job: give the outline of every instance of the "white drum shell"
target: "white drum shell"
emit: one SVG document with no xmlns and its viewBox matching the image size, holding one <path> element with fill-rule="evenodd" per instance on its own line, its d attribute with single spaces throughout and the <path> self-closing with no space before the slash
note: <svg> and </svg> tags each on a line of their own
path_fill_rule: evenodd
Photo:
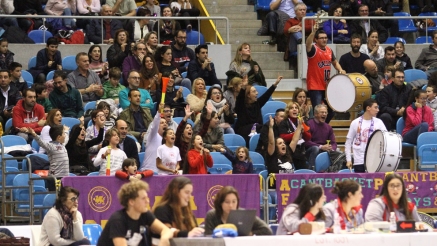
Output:
<svg viewBox="0 0 437 246">
<path fill-rule="evenodd" d="M 381 172 L 385 172 L 396 171 L 398 167 L 401 156 L 402 150 L 402 138 L 399 134 L 392 132 L 377 130 L 372 134 L 366 147 L 365 156 L 365 166 L 368 173 Z"/>
</svg>

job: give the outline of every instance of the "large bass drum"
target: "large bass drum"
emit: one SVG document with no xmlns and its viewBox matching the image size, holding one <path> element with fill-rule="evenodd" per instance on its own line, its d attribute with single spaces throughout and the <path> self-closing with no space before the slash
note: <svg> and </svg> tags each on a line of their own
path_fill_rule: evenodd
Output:
<svg viewBox="0 0 437 246">
<path fill-rule="evenodd" d="M 355 111 L 359 111 L 363 110 L 363 102 L 367 99 L 371 97 L 371 85 L 366 77 L 359 73 L 352 73 L 346 75 L 342 74 L 338 74 L 332 77 L 328 83 L 326 93 L 326 98 L 329 105 L 334 111 L 339 112 Z"/>
<path fill-rule="evenodd" d="M 401 158 L 402 148 L 402 136 L 394 132 L 390 132 L 386 131 L 376 130 L 371 136 L 368 141 L 366 148 L 364 161 L 366 169 L 368 173 L 381 172 L 385 172 L 396 171 L 398 167 Z"/>
</svg>

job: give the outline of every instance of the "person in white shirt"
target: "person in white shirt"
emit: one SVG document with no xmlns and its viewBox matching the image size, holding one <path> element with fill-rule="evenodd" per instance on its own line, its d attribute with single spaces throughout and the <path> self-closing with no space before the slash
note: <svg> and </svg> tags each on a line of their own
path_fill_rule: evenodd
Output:
<svg viewBox="0 0 437 246">
<path fill-rule="evenodd" d="M 102 176 L 107 175 L 107 163 L 109 159 L 110 165 L 109 169 L 110 173 L 110 176 L 114 176 L 116 171 L 122 169 L 122 164 L 125 159 L 127 159 L 125 152 L 117 147 L 120 140 L 120 136 L 118 130 L 113 127 L 106 132 L 104 141 L 108 141 L 108 146 L 100 149 L 93 163 L 95 167 L 100 166 L 99 175 Z"/>
<path fill-rule="evenodd" d="M 180 153 L 178 147 L 174 146 L 175 138 L 175 133 L 173 129 L 168 129 L 168 128 L 164 130 L 162 137 L 164 144 L 158 147 L 157 151 L 156 166 L 158 169 L 158 174 L 162 175 L 167 174 L 178 174 L 178 170 L 180 169 L 180 164 L 181 158 Z"/>
<path fill-rule="evenodd" d="M 152 170 L 158 174 L 158 169 L 156 165 L 157 152 L 157 148 L 162 145 L 162 136 L 164 131 L 167 127 L 167 121 L 161 117 L 161 113 L 164 107 L 164 103 L 160 103 L 159 106 L 158 111 L 155 116 L 148 131 L 149 135 L 144 140 L 146 148 L 145 152 L 145 156 L 144 160 L 141 165 L 140 171 L 148 170 Z"/>
<path fill-rule="evenodd" d="M 376 116 L 379 111 L 379 107 L 376 100 L 370 98 L 365 100 L 363 104 L 363 108 L 365 109 L 365 113 L 360 117 L 352 121 L 348 132 L 345 146 L 345 150 L 347 162 L 347 167 L 352 168 L 351 149 L 353 147 L 353 155 L 354 159 L 353 168 L 356 173 L 365 173 L 364 160 L 365 150 L 371 135 L 377 130 L 382 130 L 386 131 L 386 128 L 384 124 L 380 119 L 376 118 Z"/>
</svg>

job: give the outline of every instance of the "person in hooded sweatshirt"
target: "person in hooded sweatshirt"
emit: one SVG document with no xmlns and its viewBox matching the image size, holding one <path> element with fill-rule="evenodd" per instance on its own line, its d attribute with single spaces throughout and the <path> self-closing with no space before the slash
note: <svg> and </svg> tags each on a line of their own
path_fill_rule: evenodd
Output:
<svg viewBox="0 0 437 246">
<path fill-rule="evenodd" d="M 85 141 L 85 127 L 81 124 L 77 124 L 73 126 L 70 132 L 69 139 L 66 148 L 68 152 L 70 170 L 83 170 L 84 166 L 88 171 L 94 171 L 95 169 L 90 159 L 88 152 L 89 148 L 102 142 L 104 133 L 104 121 L 99 123 L 101 124 L 98 137 L 87 141 Z"/>
<path fill-rule="evenodd" d="M 28 130 L 29 127 L 33 129 L 39 135 L 46 121 L 44 109 L 41 105 L 36 103 L 36 93 L 34 89 L 25 89 L 23 95 L 25 99 L 20 99 L 13 109 L 12 119 L 13 128 L 13 132 L 16 132 L 17 135 L 22 137 L 29 143 L 33 140 Z"/>
<path fill-rule="evenodd" d="M 82 98 L 80 92 L 76 89 L 67 84 L 67 75 L 62 71 L 55 71 L 53 79 L 54 90 L 50 93 L 49 98 L 53 108 L 58 108 L 61 112 L 63 117 L 70 117 L 79 119 L 82 123 L 84 120 L 84 111 L 83 107 Z"/>
</svg>

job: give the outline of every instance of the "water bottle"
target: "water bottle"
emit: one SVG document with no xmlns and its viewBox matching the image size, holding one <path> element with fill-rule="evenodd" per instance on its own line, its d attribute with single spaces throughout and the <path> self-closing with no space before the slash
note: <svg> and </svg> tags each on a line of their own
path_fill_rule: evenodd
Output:
<svg viewBox="0 0 437 246">
<path fill-rule="evenodd" d="M 216 1 L 214 0 L 211 5 L 211 12 L 216 14 L 217 12 L 218 14 L 218 5 Z"/>
<path fill-rule="evenodd" d="M 395 212 L 390 212 L 390 217 L 389 221 L 390 225 L 390 230 L 391 232 L 395 232 L 397 231 L 397 227 L 396 220 Z"/>
</svg>

